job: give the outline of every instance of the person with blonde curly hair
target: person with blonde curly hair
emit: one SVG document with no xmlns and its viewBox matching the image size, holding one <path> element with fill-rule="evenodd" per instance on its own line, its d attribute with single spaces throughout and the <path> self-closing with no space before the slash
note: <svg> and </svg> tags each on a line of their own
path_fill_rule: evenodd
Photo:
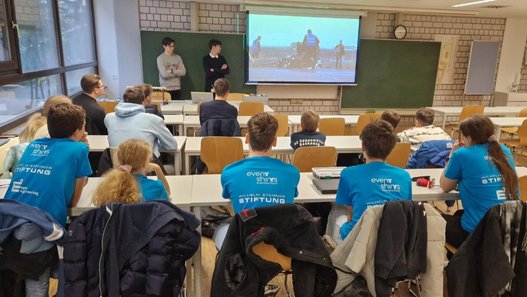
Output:
<svg viewBox="0 0 527 297">
<path fill-rule="evenodd" d="M 169 186 L 165 176 L 159 165 L 150 162 L 152 155 L 152 148 L 147 142 L 135 139 L 131 139 L 121 143 L 118 147 L 117 156 L 119 167 L 108 172 L 97 188 L 92 199 L 93 205 L 100 206 L 113 203 L 122 203 L 131 204 L 154 200 L 168 200 L 170 192 Z M 158 180 L 148 179 L 145 174 L 154 171 Z"/>
</svg>

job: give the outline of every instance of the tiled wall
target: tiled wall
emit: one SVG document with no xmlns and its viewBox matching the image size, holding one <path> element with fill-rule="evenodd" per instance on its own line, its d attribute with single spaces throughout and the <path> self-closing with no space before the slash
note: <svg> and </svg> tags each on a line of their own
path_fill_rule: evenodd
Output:
<svg viewBox="0 0 527 297">
<path fill-rule="evenodd" d="M 140 26 L 140 30 L 157 31 L 189 31 L 191 28 L 191 21 L 190 2 L 186 2 L 177 0 L 160 0 L 156 1 L 148 0 L 139 0 Z"/>
<path fill-rule="evenodd" d="M 199 31 L 231 33 L 245 33 L 245 13 L 239 11 L 239 5 L 221 4 L 199 3 L 199 13 L 198 11 L 199 18 L 198 27 Z"/>
</svg>

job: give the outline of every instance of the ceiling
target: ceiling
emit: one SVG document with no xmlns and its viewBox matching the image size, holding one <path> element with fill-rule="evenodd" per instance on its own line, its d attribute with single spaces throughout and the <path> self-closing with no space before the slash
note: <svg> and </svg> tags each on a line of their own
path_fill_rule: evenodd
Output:
<svg viewBox="0 0 527 297">
<path fill-rule="evenodd" d="M 392 11 L 406 13 L 422 13 L 445 14 L 467 14 L 484 16 L 503 17 L 527 18 L 527 0 L 502 0 L 459 8 L 453 8 L 452 5 L 474 1 L 475 0 L 326 0 L 289 0 L 285 1 L 275 0 L 234 0 L 233 2 L 240 3 L 285 6 L 302 6 L 307 7 L 311 6 L 318 7 L 358 9 L 372 11 Z M 488 8 L 488 6 L 506 6 L 502 8 Z"/>
</svg>

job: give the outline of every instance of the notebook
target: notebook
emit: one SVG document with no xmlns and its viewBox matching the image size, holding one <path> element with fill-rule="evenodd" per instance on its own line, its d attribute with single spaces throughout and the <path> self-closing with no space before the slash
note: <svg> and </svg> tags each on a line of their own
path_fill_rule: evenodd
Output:
<svg viewBox="0 0 527 297">
<path fill-rule="evenodd" d="M 191 97 L 192 103 L 196 104 L 205 102 L 212 101 L 213 99 L 213 93 L 209 92 L 191 92 Z"/>
<path fill-rule="evenodd" d="M 313 183 L 317 189 L 318 190 L 323 194 L 336 194 L 337 192 L 338 186 L 340 179 L 313 179 Z"/>
</svg>

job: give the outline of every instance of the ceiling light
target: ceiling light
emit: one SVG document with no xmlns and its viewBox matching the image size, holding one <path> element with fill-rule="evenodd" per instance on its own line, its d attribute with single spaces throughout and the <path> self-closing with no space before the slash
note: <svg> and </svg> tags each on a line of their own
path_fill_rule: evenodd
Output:
<svg viewBox="0 0 527 297">
<path fill-rule="evenodd" d="M 467 6 L 480 4 L 484 3 L 493 2 L 497 0 L 479 0 L 481 1 L 477 1 L 465 3 L 460 4 L 452 5 L 452 7 L 462 7 Z"/>
</svg>

